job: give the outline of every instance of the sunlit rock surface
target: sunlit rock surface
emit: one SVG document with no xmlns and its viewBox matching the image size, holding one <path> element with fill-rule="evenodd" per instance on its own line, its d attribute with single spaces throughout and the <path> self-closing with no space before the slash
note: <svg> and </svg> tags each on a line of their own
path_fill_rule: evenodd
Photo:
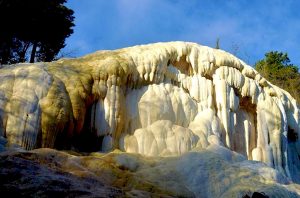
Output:
<svg viewBox="0 0 300 198">
<path fill-rule="evenodd" d="M 223 146 L 244 155 L 247 159 L 261 161 L 274 168 L 294 181 L 300 182 L 300 143 L 299 108 L 290 94 L 266 81 L 259 73 L 239 59 L 226 52 L 193 43 L 179 42 L 171 42 L 138 46 L 111 51 L 101 51 L 76 59 L 63 59 L 49 63 L 22 64 L 0 68 L 0 135 L 7 138 L 8 146 L 20 146 L 28 150 L 43 147 L 85 150 L 92 151 L 98 150 L 107 151 L 118 148 L 124 151 L 143 154 L 147 156 L 178 156 L 196 147 L 204 149 L 213 146 Z"/>
<path fill-rule="evenodd" d="M 241 198 L 246 195 L 251 197 L 254 192 L 263 193 L 269 197 L 290 197 L 300 197 L 300 185 L 291 183 L 288 178 L 278 171 L 260 162 L 249 161 L 239 154 L 217 145 L 210 145 L 206 149 L 191 151 L 176 157 L 148 157 L 137 154 L 116 151 L 108 153 L 92 153 L 88 155 L 69 153 L 44 148 L 30 151 L 8 151 L 0 154 L 0 192 L 9 194 L 16 197 L 140 197 L 189 197 L 210 198 L 214 197 L 235 198 Z"/>
</svg>

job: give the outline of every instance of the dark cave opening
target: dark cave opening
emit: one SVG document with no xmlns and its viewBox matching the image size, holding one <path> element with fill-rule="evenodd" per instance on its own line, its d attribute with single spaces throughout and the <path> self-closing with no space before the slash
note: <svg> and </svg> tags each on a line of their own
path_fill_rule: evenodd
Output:
<svg viewBox="0 0 300 198">
<path fill-rule="evenodd" d="M 85 131 L 78 135 L 75 135 L 73 138 L 72 144 L 76 151 L 83 152 L 96 152 L 101 150 L 103 137 L 104 136 L 98 137 L 94 134 L 89 132 L 90 131 Z"/>
<path fill-rule="evenodd" d="M 76 134 L 76 129 L 72 129 L 72 131 L 68 132 L 69 131 L 65 130 L 57 135 L 54 148 L 61 150 L 73 150 L 77 152 L 94 152 L 101 151 L 102 145 L 102 143 L 104 136 L 98 136 L 97 133 L 96 129 L 91 124 L 91 122 L 94 117 L 92 114 L 94 106 L 94 102 L 91 106 L 90 104 L 85 114 L 85 118 L 83 126 L 79 133 L 77 132 Z"/>
<path fill-rule="evenodd" d="M 100 151 L 102 146 L 103 136 L 98 136 L 95 127 L 92 123 L 96 122 L 95 121 L 95 114 L 96 108 L 95 103 L 93 103 L 88 106 L 85 114 L 85 118 L 83 127 L 79 134 L 74 135 L 73 142 L 73 147 L 77 150 L 81 152 L 93 152 Z"/>
<path fill-rule="evenodd" d="M 287 135 L 289 143 L 290 142 L 296 142 L 298 139 L 298 135 L 294 129 L 290 128 L 290 126 L 288 126 L 288 131 Z"/>
</svg>

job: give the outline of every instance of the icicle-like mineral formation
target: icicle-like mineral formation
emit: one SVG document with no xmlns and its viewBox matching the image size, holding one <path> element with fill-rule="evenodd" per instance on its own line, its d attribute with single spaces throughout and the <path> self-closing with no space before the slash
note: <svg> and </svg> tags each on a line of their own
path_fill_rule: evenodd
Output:
<svg viewBox="0 0 300 198">
<path fill-rule="evenodd" d="M 76 59 L 63 59 L 50 63 L 22 64 L 0 68 L 0 135 L 8 139 L 8 145 L 18 145 L 28 149 L 40 147 L 63 147 L 64 143 L 97 148 L 107 152 L 116 147 L 128 152 L 135 152 L 150 156 L 179 155 L 196 147 L 205 148 L 212 144 L 222 145 L 246 156 L 248 159 L 262 161 L 284 173 L 295 181 L 300 181 L 300 131 L 299 108 L 289 93 L 271 84 L 252 68 L 229 53 L 193 43 L 181 42 L 169 42 L 138 46 L 112 51 L 101 51 Z"/>
</svg>

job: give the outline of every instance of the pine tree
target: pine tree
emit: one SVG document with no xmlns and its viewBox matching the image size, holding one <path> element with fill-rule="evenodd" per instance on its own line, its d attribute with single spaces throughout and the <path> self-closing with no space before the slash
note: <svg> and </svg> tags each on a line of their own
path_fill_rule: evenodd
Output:
<svg viewBox="0 0 300 198">
<path fill-rule="evenodd" d="M 259 61 L 255 64 L 255 69 L 259 72 L 268 80 L 272 83 L 286 90 L 297 100 L 298 104 L 300 104 L 300 74 L 298 71 L 298 67 L 295 65 L 290 63 L 290 60 L 287 53 L 284 53 L 276 51 L 272 51 L 265 54 L 265 58 Z"/>
</svg>

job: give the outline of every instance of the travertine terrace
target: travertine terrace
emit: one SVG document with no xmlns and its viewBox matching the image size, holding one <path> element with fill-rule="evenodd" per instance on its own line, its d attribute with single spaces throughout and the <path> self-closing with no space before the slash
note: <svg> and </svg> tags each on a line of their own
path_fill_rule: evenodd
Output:
<svg viewBox="0 0 300 198">
<path fill-rule="evenodd" d="M 75 59 L 63 59 L 49 63 L 21 64 L 3 67 L 0 71 L 0 135 L 6 137 L 9 145 L 18 145 L 27 149 L 43 147 L 63 147 L 64 142 L 69 142 L 71 148 L 73 139 L 80 140 L 82 135 L 88 135 L 102 151 L 109 151 L 116 147 L 127 152 L 139 153 L 149 156 L 165 156 L 180 155 L 196 147 L 204 149 L 210 145 L 220 145 L 242 154 L 250 160 L 262 161 L 296 181 L 300 181 L 300 131 L 299 110 L 295 100 L 285 91 L 271 84 L 250 66 L 227 52 L 188 42 L 170 42 L 137 46 L 111 51 L 100 51 Z M 81 141 L 89 141 L 83 137 Z"/>
</svg>

